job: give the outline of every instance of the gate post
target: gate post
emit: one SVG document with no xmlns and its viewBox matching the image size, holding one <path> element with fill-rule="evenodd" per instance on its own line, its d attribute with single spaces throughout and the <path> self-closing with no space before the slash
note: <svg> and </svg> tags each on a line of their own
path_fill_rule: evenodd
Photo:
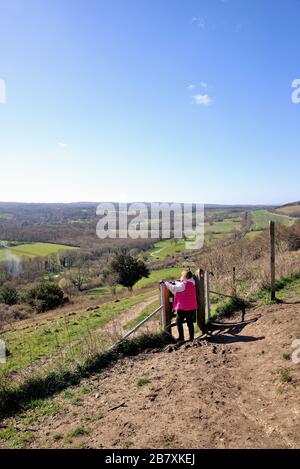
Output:
<svg viewBox="0 0 300 469">
<path fill-rule="evenodd" d="M 205 331 L 205 292 L 204 271 L 200 268 L 195 274 L 196 283 L 197 305 L 198 303 L 197 316 L 197 324 L 203 335 Z"/>
<path fill-rule="evenodd" d="M 161 316 L 162 320 L 162 327 L 163 331 L 168 333 L 171 334 L 171 312 L 170 297 L 170 293 L 168 289 L 163 285 L 164 284 L 160 285 L 160 291 L 162 310 Z"/>
<path fill-rule="evenodd" d="M 207 316 L 207 320 L 210 321 L 211 317 L 210 305 L 210 301 L 209 284 L 209 276 L 210 274 L 207 270 L 205 273 L 205 307 Z"/>
</svg>

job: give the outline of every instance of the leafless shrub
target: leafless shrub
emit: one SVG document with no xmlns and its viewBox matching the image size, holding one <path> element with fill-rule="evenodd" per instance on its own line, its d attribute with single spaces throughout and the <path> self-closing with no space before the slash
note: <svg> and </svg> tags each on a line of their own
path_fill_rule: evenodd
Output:
<svg viewBox="0 0 300 469">
<path fill-rule="evenodd" d="M 30 306 L 25 304 L 9 306 L 4 304 L 0 304 L 0 324 L 5 324 L 10 323 L 16 320 L 19 320 L 26 319 L 32 316 L 34 313 L 31 307 Z"/>
</svg>

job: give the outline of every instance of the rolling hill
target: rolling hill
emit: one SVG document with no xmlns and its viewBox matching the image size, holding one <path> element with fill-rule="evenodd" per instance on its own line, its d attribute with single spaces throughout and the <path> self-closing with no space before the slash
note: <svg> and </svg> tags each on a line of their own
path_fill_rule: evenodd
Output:
<svg viewBox="0 0 300 469">
<path fill-rule="evenodd" d="M 277 208 L 275 211 L 276 213 L 289 216 L 291 217 L 295 217 L 300 218 L 300 202 L 297 202 L 293 203 L 287 204 Z"/>
</svg>

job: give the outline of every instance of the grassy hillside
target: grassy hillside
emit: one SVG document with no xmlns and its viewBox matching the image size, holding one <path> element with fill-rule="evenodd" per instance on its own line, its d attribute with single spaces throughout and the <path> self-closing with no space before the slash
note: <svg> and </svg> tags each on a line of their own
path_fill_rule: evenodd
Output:
<svg viewBox="0 0 300 469">
<path fill-rule="evenodd" d="M 173 241 L 175 240 L 165 240 L 159 242 L 155 244 L 154 249 L 153 249 L 149 251 L 150 259 L 148 260 L 158 259 L 162 259 L 166 257 L 168 255 L 174 255 L 180 252 L 184 252 L 185 250 L 185 241 L 183 240 Z"/>
<path fill-rule="evenodd" d="M 49 358 L 51 364 L 74 359 L 75 357 L 79 360 L 84 350 L 91 349 L 97 346 L 101 346 L 105 342 L 109 341 L 109 337 L 105 337 L 97 336 L 97 341 L 91 337 L 91 333 L 97 329 L 101 329 L 110 321 L 133 306 L 142 302 L 154 293 L 152 291 L 124 298 L 120 302 L 110 301 L 90 311 L 84 311 L 73 313 L 62 313 L 58 315 L 43 318 L 42 316 L 37 320 L 21 322 L 1 334 L 1 338 L 5 340 L 9 353 L 6 365 L 1 365 L 0 372 L 0 376 L 9 372 L 16 372 L 39 363 L 45 363 Z"/>
<path fill-rule="evenodd" d="M 287 205 L 277 208 L 276 211 L 279 214 L 281 214 L 294 217 L 300 217 L 300 203 L 297 203 L 293 204 Z"/>
<path fill-rule="evenodd" d="M 268 226 L 270 221 L 276 221 L 282 223 L 286 225 L 291 225 L 296 221 L 292 218 L 288 216 L 278 214 L 270 212 L 266 210 L 259 210 L 257 211 L 253 211 L 252 214 L 252 220 L 253 224 L 252 227 L 252 231 L 257 231 L 266 229 Z"/>
<path fill-rule="evenodd" d="M 205 244 L 210 244 L 215 241 L 219 241 L 237 230 L 241 229 L 241 220 L 244 213 L 234 214 L 230 210 L 226 211 L 219 212 L 209 212 L 210 223 L 206 221 L 204 226 L 205 232 Z M 288 225 L 292 225 L 296 219 L 288 215 L 295 209 L 295 205 L 290 207 L 286 207 L 286 214 L 279 212 L 275 213 L 266 209 L 258 210 L 250 210 L 252 222 L 251 230 L 247 235 L 248 238 L 252 238 L 260 234 L 268 227 L 271 220 L 279 222 Z M 179 240 L 175 242 L 172 240 L 164 240 L 155 244 L 154 248 L 149 251 L 149 261 L 161 260 L 168 256 L 175 256 L 186 251 L 184 240 Z"/>
<path fill-rule="evenodd" d="M 205 237 L 205 244 L 207 244 L 221 239 L 225 236 L 231 233 L 240 228 L 241 220 L 239 216 L 232 217 L 229 211 L 228 214 L 223 214 L 224 218 L 222 221 L 218 219 L 222 218 L 219 214 L 215 215 L 217 220 L 210 223 L 204 223 Z M 190 251 L 186 249 L 185 243 L 186 242 L 182 239 L 174 241 L 175 240 L 167 240 L 161 241 L 155 244 L 154 248 L 149 251 L 149 260 L 154 261 L 159 259 L 163 259 L 167 256 L 176 256 L 176 254 Z"/>
</svg>

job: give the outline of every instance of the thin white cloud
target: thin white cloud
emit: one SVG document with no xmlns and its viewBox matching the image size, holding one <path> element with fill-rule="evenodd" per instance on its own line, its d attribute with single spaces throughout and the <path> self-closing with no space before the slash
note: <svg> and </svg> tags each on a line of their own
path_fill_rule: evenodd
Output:
<svg viewBox="0 0 300 469">
<path fill-rule="evenodd" d="M 204 95 L 198 94 L 193 96 L 195 104 L 201 106 L 206 106 L 206 107 L 210 105 L 211 104 L 213 100 L 212 99 L 209 95 L 205 94 Z"/>
<path fill-rule="evenodd" d="M 208 87 L 207 83 L 203 82 L 202 83 L 201 81 L 200 86 L 205 89 Z"/>
<path fill-rule="evenodd" d="M 68 145 L 66 143 L 60 142 L 59 141 L 58 146 L 61 148 L 67 148 Z"/>
<path fill-rule="evenodd" d="M 187 87 L 190 89 L 195 89 L 195 85 L 193 84 L 191 84 Z"/>
<path fill-rule="evenodd" d="M 206 25 L 206 18 L 203 16 L 199 16 L 197 17 L 193 17 L 192 19 L 192 23 L 195 23 L 200 29 L 204 29 Z"/>
</svg>

